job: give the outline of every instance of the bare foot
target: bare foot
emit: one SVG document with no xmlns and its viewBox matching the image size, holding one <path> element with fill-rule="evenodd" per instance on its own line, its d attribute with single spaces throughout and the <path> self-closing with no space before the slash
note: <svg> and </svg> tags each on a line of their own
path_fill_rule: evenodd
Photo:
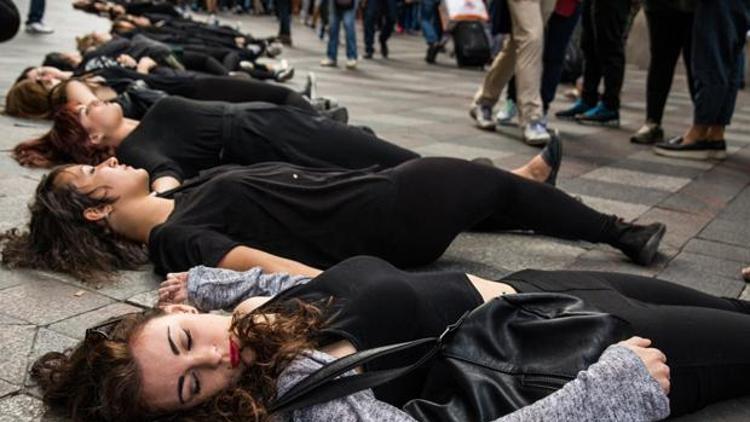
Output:
<svg viewBox="0 0 750 422">
<path fill-rule="evenodd" d="M 551 172 L 551 168 L 544 160 L 541 155 L 537 155 L 523 166 L 512 171 L 515 174 L 525 178 L 539 182 L 545 182 Z"/>
<path fill-rule="evenodd" d="M 692 125 L 688 130 L 682 137 L 682 144 L 690 144 L 694 143 L 699 140 L 706 139 L 709 132 L 708 127 L 701 125 Z"/>
<path fill-rule="evenodd" d="M 742 269 L 742 273 L 744 280 L 750 282 L 750 266 Z"/>
</svg>

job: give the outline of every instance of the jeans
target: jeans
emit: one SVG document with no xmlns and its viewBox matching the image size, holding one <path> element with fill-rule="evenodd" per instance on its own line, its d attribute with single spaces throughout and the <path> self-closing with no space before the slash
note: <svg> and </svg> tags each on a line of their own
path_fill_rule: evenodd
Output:
<svg viewBox="0 0 750 422">
<path fill-rule="evenodd" d="M 386 43 L 393 31 L 396 19 L 396 0 L 368 0 L 366 7 L 364 18 L 364 37 L 365 51 L 369 53 L 373 52 L 375 25 L 378 22 L 382 22 L 379 39 L 380 43 Z M 381 21 L 381 12 L 384 19 Z"/>
<path fill-rule="evenodd" d="M 34 23 L 38 23 L 42 21 L 45 10 L 46 3 L 45 0 L 31 0 L 29 10 L 28 17 L 26 23 L 28 25 Z"/>
<path fill-rule="evenodd" d="M 290 35 L 291 33 L 290 23 L 291 15 L 291 0 L 276 0 L 276 12 L 279 22 L 279 35 Z"/>
<path fill-rule="evenodd" d="M 650 59 L 647 82 L 647 109 L 646 117 L 649 122 L 661 124 L 665 106 L 672 84 L 676 64 L 681 52 L 687 71 L 688 86 L 692 99 L 693 93 L 692 71 L 690 66 L 691 60 L 691 43 L 694 14 L 675 10 L 647 12 L 645 14 L 648 25 L 650 45 Z"/>
<path fill-rule="evenodd" d="M 554 13 L 549 17 L 546 30 L 543 58 L 543 67 L 541 87 L 541 96 L 545 115 L 555 96 L 557 87 L 559 84 L 562 73 L 566 49 L 580 16 L 581 9 L 579 5 L 571 16 L 564 16 Z M 507 98 L 516 102 L 516 95 L 515 76 L 509 83 L 507 89 Z"/>
<path fill-rule="evenodd" d="M 625 39 L 624 34 L 629 16 L 631 5 L 631 0 L 584 0 L 582 7 L 582 31 L 581 46 L 585 58 L 583 81 L 582 100 L 589 105 L 595 105 L 599 99 L 598 89 L 600 81 L 604 79 L 604 92 L 601 99 L 606 107 L 613 110 L 618 110 L 620 105 L 620 93 L 623 85 L 625 66 Z"/>
<path fill-rule="evenodd" d="M 440 23 L 436 11 L 439 0 L 420 0 L 421 8 L 420 12 L 421 16 L 421 25 L 424 38 L 428 44 L 434 44 L 438 42 L 440 38 L 439 32 L 437 27 Z"/>
<path fill-rule="evenodd" d="M 651 339 L 654 347 L 659 349 L 666 355 L 671 377 L 670 408 L 673 417 L 697 410 L 711 403 L 750 394 L 750 338 L 746 335 L 750 330 L 750 303 L 732 298 L 721 298 L 662 280 L 626 274 L 570 271 L 545 271 L 528 270 L 508 276 L 505 281 L 521 293 L 546 292 L 559 292 L 577 297 L 600 310 L 625 320 L 632 326 L 634 335 Z"/>
<path fill-rule="evenodd" d="M 353 6 L 347 10 L 339 10 L 334 3 L 335 0 L 329 0 L 329 19 L 330 29 L 327 50 L 327 55 L 331 60 L 336 61 L 339 41 L 339 33 L 340 25 L 343 19 L 344 28 L 346 35 L 346 51 L 347 59 L 356 60 L 357 56 L 356 30 L 355 26 L 356 20 L 356 13 L 358 5 L 358 1 L 354 0 Z"/>
<path fill-rule="evenodd" d="M 750 21 L 750 1 L 746 0 L 700 0 L 696 3 L 692 42 L 692 72 L 694 80 L 694 123 L 701 125 L 728 125 L 732 117 L 741 78 L 739 73 L 742 54 Z"/>
</svg>

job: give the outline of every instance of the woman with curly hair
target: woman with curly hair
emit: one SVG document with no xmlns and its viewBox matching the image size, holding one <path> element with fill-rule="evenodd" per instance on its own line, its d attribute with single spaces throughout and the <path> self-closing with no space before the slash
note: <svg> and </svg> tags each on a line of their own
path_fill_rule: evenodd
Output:
<svg viewBox="0 0 750 422">
<path fill-rule="evenodd" d="M 338 264 L 312 279 L 281 274 L 265 274 L 257 268 L 245 273 L 197 267 L 164 283 L 162 298 L 174 303 L 174 286 L 181 285 L 188 298 L 204 305 L 204 310 L 237 305 L 232 316 L 205 314 L 188 305 L 170 304 L 161 309 L 129 314 L 88 329 L 85 340 L 67 353 L 48 353 L 33 364 L 32 376 L 42 387 L 45 402 L 77 420 L 141 420 L 260 421 L 274 420 L 316 422 L 339 420 L 412 422 L 416 419 L 401 409 L 405 402 L 418 398 L 427 381 L 427 369 L 410 372 L 384 385 L 282 414 L 269 414 L 275 399 L 327 363 L 355 352 L 438 335 L 467 312 L 502 295 L 506 300 L 542 292 L 566 294 L 599 311 L 622 320 L 636 336 L 611 345 L 603 344 L 590 367 L 542 394 L 540 399 L 506 415 L 493 413 L 493 395 L 486 395 L 485 421 L 512 422 L 535 420 L 606 421 L 651 421 L 692 412 L 712 403 L 750 393 L 750 345 L 745 334 L 750 328 L 750 303 L 738 299 L 719 298 L 660 280 L 617 273 L 524 270 L 495 281 L 457 272 L 407 273 L 373 257 L 356 257 Z M 394 355 L 364 364 L 356 373 L 398 368 L 412 362 L 415 356 Z M 582 334 L 572 331 L 559 334 L 584 353 L 596 339 L 573 340 Z M 262 285 L 275 299 L 246 298 L 260 292 Z M 519 357 L 520 361 L 533 365 L 532 357 Z M 512 319 L 502 323 L 512 326 L 517 322 Z M 445 399 L 461 400 L 460 394 Z"/>
</svg>

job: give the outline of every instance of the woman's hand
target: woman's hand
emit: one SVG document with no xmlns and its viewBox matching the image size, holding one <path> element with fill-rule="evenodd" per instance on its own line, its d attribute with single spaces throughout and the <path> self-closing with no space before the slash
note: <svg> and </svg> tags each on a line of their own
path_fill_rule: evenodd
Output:
<svg viewBox="0 0 750 422">
<path fill-rule="evenodd" d="M 180 273 L 173 273 L 167 274 L 167 279 L 161 283 L 161 287 L 159 289 L 159 306 L 162 306 L 170 304 L 182 304 L 186 302 L 188 298 L 187 284 L 188 276 L 188 272 L 184 272 Z"/>
<path fill-rule="evenodd" d="M 650 346 L 652 340 L 639 337 L 632 337 L 628 339 L 620 342 L 619 341 L 618 345 L 628 348 L 636 354 L 643 362 L 649 373 L 660 385 L 665 394 L 669 394 L 671 385 L 670 378 L 670 368 L 666 365 L 667 359 L 664 353 L 657 349 Z"/>
<path fill-rule="evenodd" d="M 129 55 L 125 54 L 121 54 L 116 59 L 118 63 L 122 66 L 126 68 L 134 68 L 138 65 L 135 59 Z"/>
<path fill-rule="evenodd" d="M 137 65 L 137 71 L 143 74 L 147 74 L 154 68 L 159 64 L 150 57 L 144 55 L 139 61 Z"/>
</svg>

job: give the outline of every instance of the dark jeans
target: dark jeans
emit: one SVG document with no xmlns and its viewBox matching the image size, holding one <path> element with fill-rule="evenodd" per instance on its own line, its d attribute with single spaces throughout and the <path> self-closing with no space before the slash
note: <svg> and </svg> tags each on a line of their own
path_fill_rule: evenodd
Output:
<svg viewBox="0 0 750 422">
<path fill-rule="evenodd" d="M 45 10 L 46 3 L 45 0 L 31 0 L 27 19 L 26 24 L 27 25 L 34 23 L 38 23 L 42 21 Z"/>
<path fill-rule="evenodd" d="M 531 270 L 510 275 L 506 281 L 520 292 L 560 292 L 578 297 L 602 311 L 621 317 L 631 324 L 634 335 L 651 339 L 654 346 L 665 353 L 671 372 L 671 388 L 670 397 L 671 416 L 677 416 L 697 410 L 711 403 L 749 394 L 750 388 L 750 302 L 729 298 L 721 298 L 665 281 L 633 275 L 613 273 L 558 271 L 547 272 Z"/>
<path fill-rule="evenodd" d="M 553 12 L 548 21 L 546 31 L 543 58 L 543 70 L 541 88 L 541 96 L 543 103 L 544 112 L 546 113 L 555 96 L 557 87 L 561 78 L 566 49 L 580 16 L 581 9 L 580 5 L 571 16 L 563 16 Z M 507 98 L 516 101 L 516 96 L 515 77 L 513 77 L 509 83 L 508 87 Z"/>
<path fill-rule="evenodd" d="M 582 6 L 582 31 L 581 46 L 585 59 L 583 81 L 582 100 L 588 104 L 593 105 L 599 100 L 598 86 L 603 78 L 604 82 L 604 91 L 601 97 L 602 102 L 610 109 L 617 110 L 620 105 L 620 93 L 623 86 L 625 58 L 625 41 L 624 32 L 626 28 L 631 6 L 631 0 L 584 0 Z"/>
<path fill-rule="evenodd" d="M 728 125 L 733 114 L 740 81 L 740 62 L 750 21 L 750 0 L 698 0 L 696 4 L 692 43 L 692 70 L 694 82 L 694 123 L 702 125 Z"/>
<path fill-rule="evenodd" d="M 615 217 L 597 212 L 563 192 L 549 185 L 532 181 L 497 168 L 454 158 L 424 158 L 410 161 L 388 171 L 395 183 L 396 195 L 391 202 L 394 208 L 390 231 L 391 240 L 383 257 L 393 264 L 403 267 L 427 264 L 439 258 L 459 233 L 469 230 L 495 231 L 504 230 L 532 230 L 537 233 L 561 238 L 586 240 L 592 242 L 607 241 Z"/>
<path fill-rule="evenodd" d="M 279 21 L 279 35 L 291 35 L 291 21 L 291 0 L 276 0 L 276 11 L 277 17 Z"/>
<path fill-rule="evenodd" d="M 688 82 L 688 87 L 692 98 L 694 97 L 691 65 L 691 42 L 693 27 L 693 14 L 675 10 L 663 12 L 645 12 L 649 31 L 650 49 L 650 60 L 647 83 L 647 120 L 657 124 L 661 124 L 665 106 L 671 87 L 677 61 L 681 52 L 686 67 Z"/>
<path fill-rule="evenodd" d="M 397 15 L 396 4 L 396 0 L 368 0 L 366 6 L 364 18 L 364 37 L 365 51 L 369 53 L 373 53 L 374 35 L 376 23 L 381 22 L 379 41 L 384 44 L 390 37 L 393 31 Z"/>
</svg>

